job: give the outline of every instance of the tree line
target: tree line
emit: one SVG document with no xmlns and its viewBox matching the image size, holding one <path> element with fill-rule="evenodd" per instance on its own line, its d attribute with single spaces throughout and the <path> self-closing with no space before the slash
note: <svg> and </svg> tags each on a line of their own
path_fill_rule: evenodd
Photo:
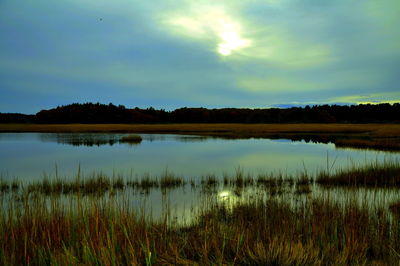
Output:
<svg viewBox="0 0 400 266">
<path fill-rule="evenodd" d="M 122 105 L 91 103 L 73 103 L 73 104 L 62 106 L 47 110 L 42 110 L 34 115 L 29 115 L 14 113 L 0 113 L 0 123 L 87 123 L 91 124 L 98 123 L 400 123 L 400 103 L 390 104 L 386 103 L 373 105 L 374 104 L 346 105 L 318 105 L 301 107 L 281 108 L 262 108 L 258 109 L 242 108 L 224 108 L 218 109 L 196 108 L 181 108 L 171 111 L 166 111 L 162 109 L 157 110 L 152 107 L 145 109 L 135 108 L 129 109 Z"/>
</svg>

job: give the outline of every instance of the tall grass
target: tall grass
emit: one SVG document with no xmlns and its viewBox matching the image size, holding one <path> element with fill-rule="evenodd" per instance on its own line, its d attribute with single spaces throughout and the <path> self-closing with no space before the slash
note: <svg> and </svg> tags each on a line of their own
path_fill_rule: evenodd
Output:
<svg viewBox="0 0 400 266">
<path fill-rule="evenodd" d="M 340 169 L 333 173 L 329 173 L 328 171 L 324 171 L 318 174 L 316 178 L 317 183 L 324 186 L 337 186 L 360 187 L 400 187 L 400 161 L 386 161 L 382 163 L 376 162 L 371 162 L 368 164 L 359 166 L 355 165 L 349 169 Z"/>
<path fill-rule="evenodd" d="M 310 193 L 313 185 L 319 185 L 325 187 L 344 187 L 355 188 L 359 187 L 386 188 L 400 188 L 400 162 L 396 160 L 387 160 L 383 162 L 370 162 L 364 165 L 354 165 L 350 168 L 333 171 L 329 168 L 314 175 L 309 174 L 305 171 L 294 176 L 278 174 L 260 174 L 256 176 L 246 173 L 238 167 L 233 175 L 226 174 L 221 178 L 213 174 L 209 174 L 197 179 L 188 180 L 167 170 L 159 177 L 146 174 L 132 178 L 125 178 L 121 175 L 108 176 L 102 173 L 94 173 L 88 176 L 81 176 L 79 170 L 74 179 L 61 179 L 56 175 L 55 179 L 45 175 L 42 180 L 29 183 L 16 180 L 9 181 L 0 177 L 0 194 L 17 193 L 24 191 L 32 194 L 37 193 L 45 195 L 70 195 L 74 194 L 87 195 L 103 195 L 108 192 L 115 192 L 129 189 L 142 192 L 150 192 L 150 190 L 159 189 L 164 192 L 171 189 L 186 188 L 189 184 L 192 189 L 200 188 L 206 192 L 214 192 L 222 188 L 227 188 L 237 190 L 249 188 L 269 189 L 276 192 L 295 189 L 297 194 Z"/>
<path fill-rule="evenodd" d="M 294 176 L 263 174 L 253 177 L 238 167 L 234 175 L 221 178 L 211 174 L 190 182 L 166 170 L 160 177 L 145 176 L 127 179 L 117 175 L 109 177 L 101 173 L 85 177 L 78 173 L 75 179 L 67 180 L 45 177 L 40 181 L 26 184 L 15 180 L 10 181 L 0 180 L 0 265 L 79 265 L 153 265 L 177 264 L 190 265 L 395 265 L 400 261 L 400 209 L 398 199 L 382 200 L 386 205 L 377 205 L 372 208 L 367 204 L 360 204 L 348 191 L 342 194 L 342 201 L 333 200 L 328 194 L 316 197 L 312 191 L 318 183 L 324 186 L 369 187 L 399 187 L 398 176 L 400 166 L 397 160 L 380 164 L 376 163 L 330 173 L 329 169 L 315 177 L 305 173 Z M 173 208 L 168 202 L 163 202 L 164 212 L 159 218 L 154 218 L 145 206 L 137 206 L 132 199 L 132 193 L 121 193 L 121 197 L 114 198 L 115 192 L 132 190 L 145 191 L 159 189 L 165 193 L 172 189 L 187 187 L 198 188 L 205 192 L 196 204 L 201 204 L 191 212 L 192 217 L 188 223 L 174 223 Z M 243 189 L 257 189 L 257 193 L 245 200 L 237 200 L 233 205 L 228 200 L 219 200 L 215 195 L 221 188 L 233 191 L 238 199 Z"/>
<path fill-rule="evenodd" d="M 284 201 L 271 198 L 257 198 L 250 202 L 237 204 L 232 209 L 216 202 L 211 207 L 201 209 L 196 215 L 195 223 L 184 226 L 171 226 L 166 215 L 158 220 L 146 219 L 146 213 L 134 211 L 127 203 L 96 197 L 71 199 L 69 205 L 62 205 L 58 197 L 52 196 L 50 204 L 42 197 L 26 198 L 21 202 L 3 206 L 0 213 L 0 264 L 5 265 L 21 265 L 25 264 L 38 265 L 48 264 L 73 265 L 113 265 L 130 264 L 137 265 L 194 264 L 209 265 L 213 264 L 244 265 L 363 265 L 377 263 L 384 265 L 395 265 L 400 260 L 400 222 L 399 217 L 392 218 L 383 208 L 372 215 L 367 208 L 351 204 L 344 208 L 328 200 L 308 200 L 301 204 L 293 206 Z"/>
</svg>

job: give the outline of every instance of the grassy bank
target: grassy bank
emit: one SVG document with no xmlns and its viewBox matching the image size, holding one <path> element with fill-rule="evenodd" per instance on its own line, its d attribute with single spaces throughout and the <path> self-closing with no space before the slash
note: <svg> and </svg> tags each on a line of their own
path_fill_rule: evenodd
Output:
<svg viewBox="0 0 400 266">
<path fill-rule="evenodd" d="M 398 138 L 385 138 L 383 139 L 340 139 L 335 141 L 335 146 L 337 147 L 352 148 L 364 149 L 368 149 L 372 148 L 377 150 L 392 151 L 399 151 L 400 149 L 400 139 Z"/>
<path fill-rule="evenodd" d="M 219 136 L 258 137 L 269 136 L 277 134 L 342 134 L 377 137 L 400 137 L 400 124 L 0 124 L 0 132 L 108 132 L 131 133 L 160 133 L 183 134 L 193 134 Z"/>
</svg>

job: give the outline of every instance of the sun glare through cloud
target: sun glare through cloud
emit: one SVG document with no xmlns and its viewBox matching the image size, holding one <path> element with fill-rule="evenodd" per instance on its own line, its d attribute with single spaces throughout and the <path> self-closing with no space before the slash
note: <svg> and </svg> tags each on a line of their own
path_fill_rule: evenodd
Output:
<svg viewBox="0 0 400 266">
<path fill-rule="evenodd" d="M 228 56 L 238 51 L 251 45 L 251 40 L 244 38 L 242 32 L 242 26 L 239 20 L 234 18 L 225 11 L 224 9 L 216 7 L 202 7 L 194 8 L 193 14 L 189 14 L 184 16 L 178 15 L 174 15 L 171 19 L 167 20 L 169 24 L 174 26 L 177 33 L 189 36 L 199 40 L 212 42 L 215 47 L 215 51 L 222 56 Z"/>
<path fill-rule="evenodd" d="M 241 38 L 238 28 L 233 24 L 222 21 L 221 20 L 222 28 L 219 32 L 220 41 L 218 44 L 218 52 L 222 55 L 226 56 L 231 54 L 234 51 L 249 46 L 250 42 L 251 41 Z"/>
<path fill-rule="evenodd" d="M 46 107 L 53 108 L 53 100 L 57 98 L 57 105 L 80 101 L 111 102 L 128 105 L 133 102 L 140 107 L 156 106 L 169 110 L 186 106 L 198 106 L 216 108 L 235 107 L 258 108 L 267 106 L 347 103 L 351 104 L 383 102 L 397 102 L 399 98 L 400 38 L 398 31 L 400 24 L 400 0 L 299 1 L 287 0 L 220 0 L 144 1 L 136 0 L 56 1 L 52 0 L 28 1 L 23 6 L 14 0 L 0 0 L 0 59 L 0 111 L 35 113 Z"/>
</svg>

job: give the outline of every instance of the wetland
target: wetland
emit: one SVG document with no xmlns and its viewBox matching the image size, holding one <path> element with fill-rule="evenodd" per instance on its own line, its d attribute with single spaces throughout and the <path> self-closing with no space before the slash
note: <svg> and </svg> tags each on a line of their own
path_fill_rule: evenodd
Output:
<svg viewBox="0 0 400 266">
<path fill-rule="evenodd" d="M 187 126 L 183 132 L 126 132 L 82 131 L 0 133 L 0 151 L 1 173 L 0 188 L 1 262 L 6 265 L 19 264 L 140 264 L 144 265 L 181 264 L 273 264 L 278 265 L 371 264 L 393 265 L 400 260 L 400 217 L 399 213 L 400 193 L 400 154 L 394 150 L 343 147 L 335 144 L 338 134 L 287 133 L 266 138 L 259 135 L 234 137 L 226 131 L 212 134 L 189 134 Z M 358 128 L 350 134 L 365 134 Z"/>
</svg>

